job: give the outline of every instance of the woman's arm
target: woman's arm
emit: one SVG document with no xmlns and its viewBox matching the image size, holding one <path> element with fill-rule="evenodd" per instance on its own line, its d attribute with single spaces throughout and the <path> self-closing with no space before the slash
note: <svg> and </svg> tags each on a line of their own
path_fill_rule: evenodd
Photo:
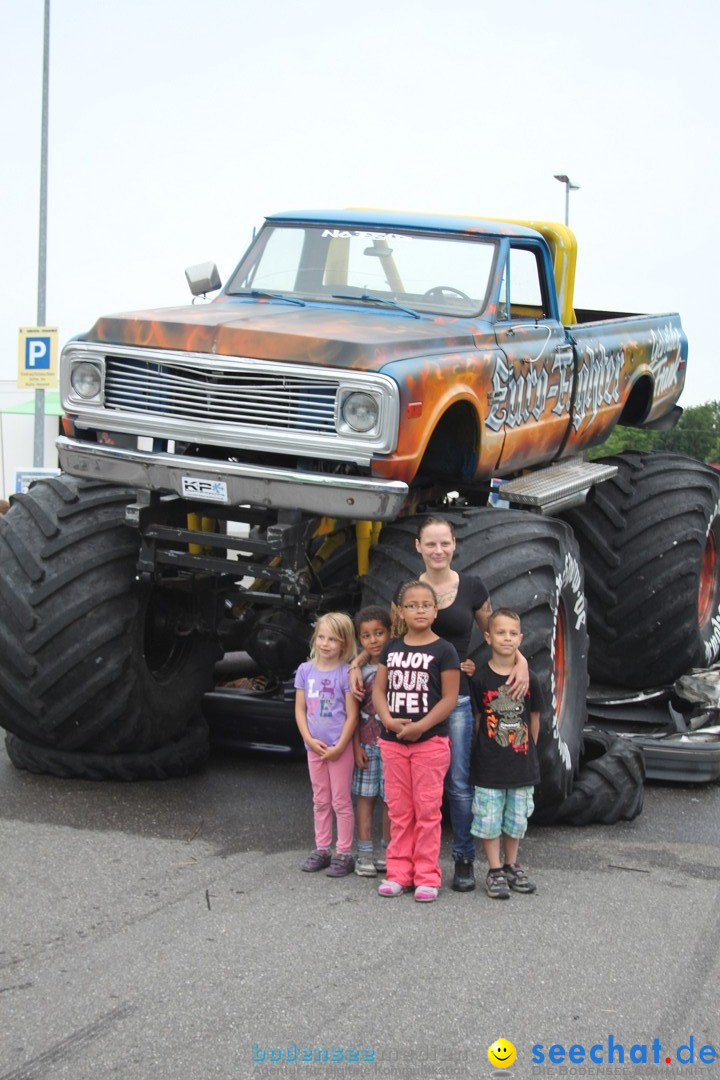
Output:
<svg viewBox="0 0 720 1080">
<path fill-rule="evenodd" d="M 487 631 L 489 622 L 490 615 L 492 614 L 492 606 L 489 596 L 484 604 L 474 612 L 475 621 L 483 634 Z"/>
<path fill-rule="evenodd" d="M 516 654 L 514 665 L 506 682 L 512 700 L 516 701 L 521 700 L 526 696 L 529 686 L 529 669 L 527 661 L 519 650 Z"/>
<path fill-rule="evenodd" d="M 402 731 L 397 736 L 404 741 L 414 742 L 423 734 L 447 718 L 456 706 L 460 682 L 460 668 L 451 668 L 441 672 L 441 699 L 420 721 L 407 721 L 403 723 Z"/>
<path fill-rule="evenodd" d="M 327 749 L 327 745 L 320 740 L 313 738 L 310 733 L 307 723 L 306 703 L 304 690 L 296 688 L 295 705 L 295 718 L 297 726 L 304 741 L 307 747 L 320 756 Z"/>
</svg>

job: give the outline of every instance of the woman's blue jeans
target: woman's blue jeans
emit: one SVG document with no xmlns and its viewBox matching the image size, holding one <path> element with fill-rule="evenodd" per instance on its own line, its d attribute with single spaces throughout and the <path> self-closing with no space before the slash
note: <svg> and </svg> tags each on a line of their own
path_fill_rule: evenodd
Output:
<svg viewBox="0 0 720 1080">
<path fill-rule="evenodd" d="M 462 858 L 473 861 L 475 857 L 475 845 L 471 834 L 473 789 L 470 783 L 470 764 L 474 730 L 474 719 L 469 696 L 460 695 L 455 708 L 448 718 L 451 752 L 451 763 L 445 782 L 445 791 L 449 806 L 453 836 L 453 845 L 452 852 L 454 861 Z"/>
</svg>

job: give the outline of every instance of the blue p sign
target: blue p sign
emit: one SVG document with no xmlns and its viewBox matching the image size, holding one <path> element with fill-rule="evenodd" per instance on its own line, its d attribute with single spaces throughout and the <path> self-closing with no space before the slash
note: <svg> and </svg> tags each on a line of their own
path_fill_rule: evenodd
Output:
<svg viewBox="0 0 720 1080">
<path fill-rule="evenodd" d="M 27 336 L 25 343 L 25 367 L 26 371 L 49 370 L 51 362 L 51 339 L 48 337 L 33 337 Z"/>
</svg>

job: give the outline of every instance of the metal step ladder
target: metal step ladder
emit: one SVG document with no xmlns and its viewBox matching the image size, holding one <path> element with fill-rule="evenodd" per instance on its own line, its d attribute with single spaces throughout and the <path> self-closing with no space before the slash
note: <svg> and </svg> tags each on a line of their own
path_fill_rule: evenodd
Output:
<svg viewBox="0 0 720 1080">
<path fill-rule="evenodd" d="M 572 458 L 499 484 L 498 499 L 507 501 L 511 507 L 530 509 L 545 514 L 551 514 L 583 503 L 592 487 L 615 476 L 618 470 L 614 465 L 586 461 L 581 458 Z"/>
</svg>

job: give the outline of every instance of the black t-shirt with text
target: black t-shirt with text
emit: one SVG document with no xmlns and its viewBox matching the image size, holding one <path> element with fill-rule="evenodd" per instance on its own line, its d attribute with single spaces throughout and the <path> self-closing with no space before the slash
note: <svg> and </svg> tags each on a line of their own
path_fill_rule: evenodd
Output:
<svg viewBox="0 0 720 1080">
<path fill-rule="evenodd" d="M 488 598 L 488 591 L 481 579 L 471 575 L 460 573 L 457 593 L 453 603 L 446 608 L 440 609 L 432 626 L 433 631 L 454 646 L 461 660 L 467 659 L 472 630 L 475 624 L 475 612 L 484 606 Z M 461 672 L 460 694 L 466 695 L 470 694 L 470 685 L 466 675 Z"/>
<path fill-rule="evenodd" d="M 513 701 L 506 686 L 507 675 L 498 674 L 486 663 L 477 670 L 472 680 L 475 706 L 480 718 L 479 727 L 471 758 L 471 783 L 478 787 L 500 789 L 535 785 L 541 779 L 537 752 L 529 730 L 531 712 L 542 712 L 543 696 L 537 677 L 531 672 L 528 692 L 522 701 Z"/>
<path fill-rule="evenodd" d="M 419 722 L 442 698 L 442 672 L 459 668 L 460 661 L 454 646 L 439 638 L 428 645 L 408 645 L 401 639 L 393 639 L 385 647 L 378 662 L 387 667 L 387 703 L 392 717 Z M 421 742 L 435 736 L 448 734 L 448 723 L 446 719 L 422 734 L 417 741 Z M 395 733 L 383 728 L 379 736 L 389 741 L 399 742 Z"/>
</svg>

